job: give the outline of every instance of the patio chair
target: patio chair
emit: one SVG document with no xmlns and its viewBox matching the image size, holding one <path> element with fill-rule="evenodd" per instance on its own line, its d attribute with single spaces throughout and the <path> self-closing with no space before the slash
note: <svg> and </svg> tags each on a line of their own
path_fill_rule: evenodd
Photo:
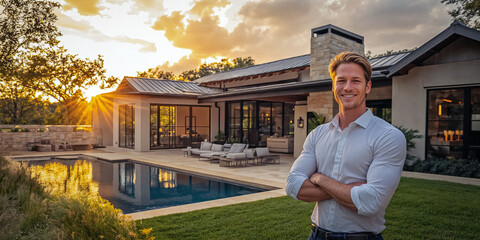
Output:
<svg viewBox="0 0 480 240">
<path fill-rule="evenodd" d="M 200 153 L 199 158 L 199 160 L 206 160 L 213 161 L 212 156 L 217 156 L 225 154 L 225 152 L 223 152 L 224 146 L 220 144 L 212 144 L 210 151 L 205 151 Z"/>
<path fill-rule="evenodd" d="M 227 154 L 223 157 L 218 157 L 219 162 L 221 167 L 245 167 L 249 165 L 257 165 L 257 161 L 255 156 L 255 149 L 246 149 L 241 153 L 229 153 Z"/>
<path fill-rule="evenodd" d="M 232 159 L 244 159 L 246 155 L 242 152 L 245 150 L 246 144 L 240 143 L 234 143 L 230 148 L 228 152 L 215 152 L 213 151 L 208 153 L 204 153 L 200 154 L 199 160 L 207 160 L 211 162 L 209 163 L 217 163 L 219 162 L 221 158 Z"/>
<path fill-rule="evenodd" d="M 194 155 L 200 155 L 201 153 L 210 152 L 213 144 L 209 142 L 201 142 L 200 148 L 192 148 L 191 150 L 191 154 Z"/>
<path fill-rule="evenodd" d="M 268 163 L 266 164 L 273 163 L 280 164 L 280 156 L 278 155 L 273 155 L 269 153 L 269 151 L 268 147 L 264 148 L 257 148 L 255 149 L 257 157 L 257 161 L 258 161 L 262 164 Z"/>
</svg>

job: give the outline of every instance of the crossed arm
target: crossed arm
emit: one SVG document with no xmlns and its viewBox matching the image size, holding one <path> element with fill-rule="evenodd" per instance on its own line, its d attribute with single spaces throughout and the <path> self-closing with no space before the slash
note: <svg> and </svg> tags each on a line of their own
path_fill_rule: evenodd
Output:
<svg viewBox="0 0 480 240">
<path fill-rule="evenodd" d="M 343 206 L 355 212 L 359 211 L 353 202 L 351 195 L 351 189 L 355 186 L 359 186 L 367 182 L 358 182 L 350 184 L 344 184 L 322 174 L 318 173 L 314 173 L 309 179 L 305 181 L 300 190 L 297 196 L 299 200 L 306 201 L 301 198 L 310 199 L 317 199 L 313 201 L 322 201 L 334 198 L 333 199 Z M 318 189 L 316 192 L 308 191 L 309 187 L 309 184 L 312 184 L 314 188 Z M 303 189 L 305 185 L 305 191 Z"/>
</svg>

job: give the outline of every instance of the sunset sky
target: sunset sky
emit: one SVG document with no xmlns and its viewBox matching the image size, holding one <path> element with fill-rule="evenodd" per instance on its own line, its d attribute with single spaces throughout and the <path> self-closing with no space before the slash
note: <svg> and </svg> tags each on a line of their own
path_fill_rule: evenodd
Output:
<svg viewBox="0 0 480 240">
<path fill-rule="evenodd" d="M 57 25 L 63 34 L 60 41 L 69 51 L 83 58 L 95 58 L 99 54 L 104 56 L 107 74 L 122 78 L 126 76 L 135 76 L 137 71 L 143 71 L 162 64 L 165 71 L 179 72 L 194 68 L 204 61 L 211 61 L 226 57 L 230 58 L 250 56 L 256 60 L 256 64 L 309 53 L 310 43 L 310 29 L 331 23 L 365 37 L 365 49 L 377 54 L 386 51 L 417 47 L 424 43 L 447 27 L 452 21 L 445 6 L 438 0 L 422 0 L 410 1 L 388 0 L 263 0 L 251 1 L 227 0 L 64 0 L 58 14 Z M 93 89 L 87 95 L 99 93 Z"/>
</svg>

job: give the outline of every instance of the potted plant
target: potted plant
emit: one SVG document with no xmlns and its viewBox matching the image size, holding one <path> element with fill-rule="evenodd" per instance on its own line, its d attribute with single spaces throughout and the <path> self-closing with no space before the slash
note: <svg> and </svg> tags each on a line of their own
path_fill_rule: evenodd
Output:
<svg viewBox="0 0 480 240">
<path fill-rule="evenodd" d="M 224 144 L 226 139 L 226 136 L 224 132 L 222 131 L 218 131 L 217 135 L 215 137 L 216 142 L 215 140 L 214 143 L 219 144 Z"/>
</svg>

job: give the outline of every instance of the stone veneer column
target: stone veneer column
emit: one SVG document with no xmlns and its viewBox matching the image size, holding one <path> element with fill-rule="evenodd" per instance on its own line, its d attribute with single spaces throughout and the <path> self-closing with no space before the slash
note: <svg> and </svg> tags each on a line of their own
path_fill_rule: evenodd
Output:
<svg viewBox="0 0 480 240">
<path fill-rule="evenodd" d="M 310 80 L 322 80 L 330 78 L 328 70 L 328 66 L 332 58 L 333 58 L 338 54 L 345 51 L 355 52 L 363 55 L 364 53 L 363 36 L 358 35 L 332 25 L 328 25 L 318 28 L 312 29 L 311 44 L 311 51 L 310 56 L 311 60 L 310 67 Z"/>
<path fill-rule="evenodd" d="M 338 111 L 338 105 L 334 100 L 333 92 L 329 91 L 325 91 L 327 92 L 322 92 L 310 93 L 307 99 L 307 111 L 310 112 L 316 112 L 316 113 L 324 115 L 326 117 L 325 122 L 330 122 Z"/>
<path fill-rule="evenodd" d="M 311 60 L 310 65 L 310 81 L 321 80 L 331 80 L 329 75 L 328 66 L 332 58 L 333 58 L 338 54 L 345 51 L 355 52 L 363 55 L 364 51 L 363 36 L 361 36 L 356 34 L 332 25 L 327 25 L 325 26 L 312 29 L 311 42 L 311 51 L 310 56 Z M 322 114 L 326 117 L 326 122 L 331 121 L 336 113 L 338 112 L 338 106 L 334 99 L 333 94 L 330 90 L 326 92 L 310 93 L 307 102 L 307 111 Z"/>
</svg>

